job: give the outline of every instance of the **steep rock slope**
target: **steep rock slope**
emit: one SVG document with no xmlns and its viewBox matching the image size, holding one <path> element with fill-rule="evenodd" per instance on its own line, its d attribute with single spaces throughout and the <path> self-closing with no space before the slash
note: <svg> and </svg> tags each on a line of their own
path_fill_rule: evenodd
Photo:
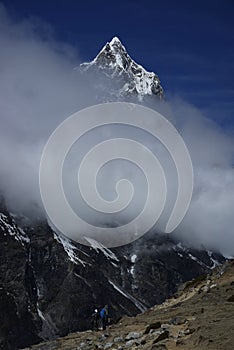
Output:
<svg viewBox="0 0 234 350">
<path fill-rule="evenodd" d="M 135 315 L 144 311 L 153 305 L 160 303 L 174 293 L 179 284 L 212 269 L 224 259 L 220 256 L 206 251 L 193 251 L 184 247 L 170 238 L 153 234 L 128 246 L 116 248 L 112 251 L 94 240 L 91 247 L 84 247 L 54 233 L 45 221 L 28 222 L 9 213 L 6 207 L 1 203 L 0 214 L 1 259 L 0 282 L 1 323 L 0 344 L 1 349 L 14 349 L 26 346 L 44 339 L 52 339 L 76 330 L 84 330 L 90 328 L 90 317 L 95 307 L 100 307 L 108 303 L 113 321 L 124 315 Z"/>
<path fill-rule="evenodd" d="M 136 317 L 125 317 L 120 320 L 118 324 L 109 326 L 107 330 L 96 332 L 88 331 L 80 333 L 73 333 L 64 338 L 60 338 L 53 342 L 43 343 L 32 347 L 32 349 L 44 350 L 55 349 L 81 349 L 85 350 L 98 349 L 108 349 L 112 350 L 116 349 L 129 350 L 139 349 L 152 350 L 204 350 L 208 349 L 217 350 L 233 350 L 234 334 L 233 330 L 234 320 L 234 259 L 217 268 L 209 275 L 200 277 L 184 284 L 174 298 L 166 300 L 162 305 L 155 306 Z"/>
</svg>

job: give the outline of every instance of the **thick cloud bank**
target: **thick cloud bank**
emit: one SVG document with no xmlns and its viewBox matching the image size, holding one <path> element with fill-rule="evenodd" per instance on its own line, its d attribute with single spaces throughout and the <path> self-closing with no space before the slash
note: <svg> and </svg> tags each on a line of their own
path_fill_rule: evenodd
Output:
<svg viewBox="0 0 234 350">
<path fill-rule="evenodd" d="M 68 45 L 56 42 L 51 36 L 49 27 L 43 24 L 26 21 L 17 23 L 8 16 L 4 8 L 0 5 L 0 45 L 1 49 L 0 62 L 1 77 L 0 82 L 0 186 L 13 210 L 32 209 L 41 208 L 41 202 L 38 181 L 38 171 L 42 150 L 51 132 L 67 117 L 78 110 L 95 103 L 95 99 L 85 78 L 74 70 L 81 60 L 74 49 Z M 190 152 L 194 167 L 194 195 L 188 212 L 183 221 L 177 229 L 176 234 L 189 244 L 198 247 L 204 245 L 209 248 L 217 249 L 228 255 L 234 255 L 234 171 L 233 167 L 234 153 L 234 142 L 232 137 L 228 135 L 218 126 L 204 116 L 194 107 L 181 100 L 172 98 L 166 105 L 160 105 L 160 112 L 171 113 L 177 127 L 184 139 Z M 120 179 L 122 174 L 119 168 L 113 166 L 110 170 L 111 178 Z M 151 140 L 145 137 L 146 144 L 151 144 Z M 140 181 L 141 177 L 138 173 L 136 181 Z M 109 131 L 105 129 L 104 134 L 109 135 Z M 139 191 L 138 198 L 142 195 Z M 156 110 L 159 105 L 155 104 Z M 89 140 L 90 144 L 94 142 Z"/>
<path fill-rule="evenodd" d="M 182 101 L 178 101 L 172 104 L 176 115 L 176 119 L 181 126 L 181 132 L 190 152 L 194 168 L 194 192 L 192 201 L 188 212 L 180 226 L 176 230 L 178 234 L 182 239 L 195 246 L 204 245 L 213 249 L 219 249 L 228 256 L 234 256 L 234 169 L 233 165 L 234 161 L 234 142 L 233 135 L 226 135 L 223 130 L 210 120 L 206 119 L 199 111 Z"/>
<path fill-rule="evenodd" d="M 0 139 L 0 161 L 1 165 L 0 178 L 2 186 L 7 192 L 7 198 L 11 200 L 12 205 L 27 206 L 28 202 L 39 203 L 38 180 L 38 166 L 44 144 L 50 134 L 59 123 L 65 118 L 82 107 L 84 102 L 85 88 L 81 89 L 82 82 L 77 79 L 74 68 L 79 62 L 75 51 L 68 45 L 56 43 L 48 34 L 49 28 L 41 23 L 34 24 L 28 21 L 16 23 L 9 18 L 4 8 L 0 6 L 0 45 L 1 49 L 0 62 L 1 75 L 0 86 L 0 110 L 1 116 Z"/>
</svg>

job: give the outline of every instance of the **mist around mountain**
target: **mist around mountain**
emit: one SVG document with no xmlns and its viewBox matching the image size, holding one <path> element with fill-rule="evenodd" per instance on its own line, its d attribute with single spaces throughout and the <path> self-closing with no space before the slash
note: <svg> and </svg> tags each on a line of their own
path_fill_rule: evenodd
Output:
<svg viewBox="0 0 234 350">
<path fill-rule="evenodd" d="M 0 37 L 0 45 L 5 48 L 1 56 L 2 74 L 0 83 L 1 113 L 0 146 L 0 187 L 2 195 L 0 206 L 1 266 L 0 275 L 0 297 L 1 317 L 0 345 L 2 349 L 18 349 L 46 340 L 51 340 L 69 333 L 89 329 L 90 317 L 95 307 L 109 304 L 114 322 L 124 315 L 132 316 L 143 312 L 173 295 L 180 284 L 205 273 L 209 273 L 225 260 L 224 255 L 230 257 L 233 253 L 233 170 L 232 166 L 233 142 L 217 125 L 203 116 L 196 108 L 177 98 L 171 98 L 170 103 L 157 75 L 148 71 L 131 59 L 122 43 L 115 37 L 107 43 L 94 60 L 82 65 L 72 47 L 60 44 L 51 38 L 42 38 L 35 29 L 31 22 L 16 23 L 1 9 L 2 31 Z M 162 234 L 155 228 L 140 240 L 127 246 L 110 250 L 95 241 L 88 247 L 81 246 L 60 235 L 48 223 L 41 202 L 38 183 L 38 169 L 42 150 L 47 139 L 60 122 L 76 111 L 94 104 L 108 101 L 128 101 L 142 104 L 160 111 L 178 127 L 190 151 L 195 170 L 195 185 L 193 199 L 188 213 L 177 231 L 170 236 Z M 124 177 L 126 168 L 117 165 L 115 169 Z M 155 144 L 148 137 L 141 136 L 149 147 Z M 109 129 L 100 134 L 109 135 Z M 111 179 L 110 171 L 105 178 Z"/>
<path fill-rule="evenodd" d="M 1 57 L 2 74 L 0 84 L 1 109 L 0 148 L 0 188 L 11 212 L 22 214 L 35 218 L 45 216 L 40 197 L 38 171 L 43 148 L 50 135 L 59 124 L 72 114 L 83 108 L 108 101 L 125 101 L 143 104 L 158 111 L 174 124 L 186 143 L 192 159 L 194 170 L 194 193 L 189 210 L 182 223 L 173 234 L 188 245 L 199 248 L 203 245 L 209 249 L 221 251 L 227 257 L 233 256 L 234 249 L 233 234 L 233 194 L 234 190 L 233 169 L 233 138 L 217 124 L 178 96 L 170 96 L 167 91 L 163 92 L 158 75 L 150 72 L 132 58 L 125 48 L 124 38 L 110 40 L 90 63 L 83 65 L 74 48 L 66 44 L 59 43 L 44 31 L 42 36 L 38 27 L 33 21 L 15 22 L 2 7 L 0 13 L 2 26 L 0 45 L 5 48 Z M 175 197 L 173 190 L 176 186 L 176 172 L 170 164 L 170 159 L 165 152 L 161 154 L 161 148 L 147 135 L 142 135 L 140 140 L 148 147 L 158 151 L 164 166 L 170 166 L 169 180 L 172 193 L 171 202 Z M 109 180 L 108 186 L 115 186 L 109 182 L 116 175 L 125 177 L 127 168 L 116 164 L 116 172 L 107 171 L 104 178 Z M 84 142 L 86 148 L 98 139 L 102 139 L 111 135 L 109 129 L 99 130 L 98 136 L 92 136 Z M 68 177 L 67 191 L 73 204 L 76 200 L 75 191 L 70 186 L 75 180 Z M 77 167 L 76 156 L 70 163 L 71 167 L 66 170 L 68 174 L 73 164 Z M 133 170 L 131 179 L 136 181 L 136 188 L 140 188 Z M 144 192 L 137 204 L 142 206 Z M 121 130 L 129 137 L 129 130 Z M 84 209 L 84 214 L 89 216 L 88 210 Z M 110 46 L 110 53 L 106 48 Z"/>
</svg>

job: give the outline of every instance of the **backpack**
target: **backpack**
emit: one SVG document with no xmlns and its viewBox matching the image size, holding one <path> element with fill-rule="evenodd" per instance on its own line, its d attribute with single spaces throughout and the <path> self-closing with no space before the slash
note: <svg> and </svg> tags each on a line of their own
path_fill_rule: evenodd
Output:
<svg viewBox="0 0 234 350">
<path fill-rule="evenodd" d="M 106 315 L 106 311 L 104 307 L 100 312 L 100 316 L 103 320 L 104 319 Z"/>
</svg>

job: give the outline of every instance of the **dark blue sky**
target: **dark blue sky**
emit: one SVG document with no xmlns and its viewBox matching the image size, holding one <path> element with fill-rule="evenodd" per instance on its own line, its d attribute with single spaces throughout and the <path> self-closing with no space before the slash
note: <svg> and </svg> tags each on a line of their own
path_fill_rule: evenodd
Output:
<svg viewBox="0 0 234 350">
<path fill-rule="evenodd" d="M 176 94 L 200 108 L 210 117 L 214 118 L 226 126 L 234 123 L 234 0 L 186 0 L 163 0 L 159 1 L 143 0 L 110 1 L 104 0 L 88 0 L 84 1 L 74 0 L 2 0 L 11 16 L 16 19 L 36 17 L 45 21 L 53 27 L 56 39 L 70 43 L 78 49 L 80 57 L 85 61 L 91 60 L 106 42 L 114 36 L 118 36 L 126 47 L 130 55 L 148 70 L 155 71 L 159 76 L 167 96 Z"/>
</svg>

